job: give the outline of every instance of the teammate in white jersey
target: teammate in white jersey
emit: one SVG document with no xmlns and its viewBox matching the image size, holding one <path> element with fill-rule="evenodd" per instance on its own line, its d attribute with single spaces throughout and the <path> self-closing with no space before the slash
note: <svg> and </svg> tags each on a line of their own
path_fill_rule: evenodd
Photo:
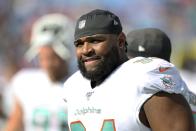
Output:
<svg viewBox="0 0 196 131">
<path fill-rule="evenodd" d="M 64 98 L 68 105 L 68 122 L 71 131 L 152 131 L 194 131 L 194 126 L 190 108 L 185 98 L 188 98 L 188 91 L 186 85 L 181 79 L 175 66 L 161 59 L 155 58 L 145 58 L 141 57 L 131 58 L 129 61 L 126 52 L 126 37 L 122 31 L 122 27 L 119 18 L 114 14 L 108 11 L 97 9 L 81 16 L 76 23 L 75 34 L 75 41 L 76 53 L 78 60 L 78 66 L 80 70 L 74 74 L 65 82 L 64 87 L 65 87 Z"/>
<path fill-rule="evenodd" d="M 40 69 L 23 69 L 17 74 L 13 80 L 12 85 L 14 89 L 14 94 L 16 99 L 14 108 L 10 117 L 7 123 L 6 131 L 20 131 L 23 129 L 26 131 L 68 131 L 67 120 L 67 107 L 62 99 L 61 95 L 64 81 L 65 81 L 69 74 L 69 68 L 68 68 L 70 56 L 69 46 L 71 37 L 69 36 L 71 25 L 70 21 L 67 17 L 62 14 L 49 14 L 43 16 L 36 21 L 33 26 L 32 30 L 31 43 L 31 48 L 27 51 L 26 57 L 30 60 L 37 56 L 40 65 Z"/>
</svg>

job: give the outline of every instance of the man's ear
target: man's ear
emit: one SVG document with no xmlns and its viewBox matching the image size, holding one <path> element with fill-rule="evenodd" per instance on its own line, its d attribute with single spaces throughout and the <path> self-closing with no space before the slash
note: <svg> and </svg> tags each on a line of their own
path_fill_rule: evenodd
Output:
<svg viewBox="0 0 196 131">
<path fill-rule="evenodd" d="M 124 33 L 122 31 L 119 35 L 119 47 L 125 49 L 126 49 L 126 37 Z"/>
</svg>

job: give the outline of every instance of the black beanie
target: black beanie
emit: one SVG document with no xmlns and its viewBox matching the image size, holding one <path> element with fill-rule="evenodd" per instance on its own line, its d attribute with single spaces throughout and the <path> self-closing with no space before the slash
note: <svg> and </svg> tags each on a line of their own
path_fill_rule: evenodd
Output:
<svg viewBox="0 0 196 131">
<path fill-rule="evenodd" d="M 118 33 L 122 32 L 122 28 L 121 23 L 118 17 L 114 14 L 109 11 L 97 9 L 83 15 L 78 19 L 76 24 L 74 37 L 75 39 L 76 40 L 82 37 L 87 36 L 98 34 L 120 34 Z"/>
</svg>

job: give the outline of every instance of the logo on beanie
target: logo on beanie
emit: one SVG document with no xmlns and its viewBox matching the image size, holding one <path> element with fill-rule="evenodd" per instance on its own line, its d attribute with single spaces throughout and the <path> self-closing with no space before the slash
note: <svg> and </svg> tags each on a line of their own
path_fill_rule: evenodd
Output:
<svg viewBox="0 0 196 131">
<path fill-rule="evenodd" d="M 114 21 L 114 25 L 118 25 L 118 23 L 115 19 Z"/>
<path fill-rule="evenodd" d="M 141 45 L 138 46 L 138 51 L 141 52 L 145 52 L 145 48 Z"/>
<path fill-rule="evenodd" d="M 78 25 L 78 28 L 81 29 L 85 27 L 86 21 L 87 20 L 81 20 Z"/>
</svg>

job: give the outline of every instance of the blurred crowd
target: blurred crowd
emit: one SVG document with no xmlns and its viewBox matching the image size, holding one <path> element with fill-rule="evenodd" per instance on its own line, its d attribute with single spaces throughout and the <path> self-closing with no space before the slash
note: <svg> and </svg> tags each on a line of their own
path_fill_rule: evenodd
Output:
<svg viewBox="0 0 196 131">
<path fill-rule="evenodd" d="M 183 45 L 187 45 L 195 41 L 196 27 L 196 17 L 195 13 L 196 7 L 196 2 L 193 0 L 153 0 L 149 1 L 141 0 L 124 0 L 120 1 L 116 0 L 105 0 L 101 1 L 95 0 L 70 0 L 72 1 L 64 0 L 46 0 L 42 1 L 34 0 L 29 1 L 27 0 L 1 0 L 0 3 L 0 40 L 1 38 L 0 51 L 1 55 L 0 60 L 3 61 L 4 57 L 8 54 L 14 57 L 19 61 L 21 61 L 23 54 L 28 47 L 28 43 L 30 32 L 30 28 L 34 20 L 40 16 L 47 13 L 56 12 L 60 12 L 65 14 L 72 18 L 74 24 L 75 20 L 80 14 L 88 11 L 95 8 L 102 8 L 110 10 L 116 13 L 120 18 L 123 23 L 125 34 L 129 31 L 137 28 L 150 27 L 157 27 L 163 30 L 170 36 L 175 47 L 172 49 L 176 52 L 182 48 L 184 49 Z M 173 58 L 175 63 L 180 67 L 181 62 L 180 58 Z M 25 65 L 24 61 L 18 63 Z M 0 66 L 3 66 L 1 61 Z"/>
<path fill-rule="evenodd" d="M 187 81 L 195 81 L 192 80 L 196 73 L 196 4 L 196 0 L 153 0 L 149 1 L 143 0 L 74 0 L 0 0 L 0 41 L 1 39 L 0 48 L 0 129 L 8 115 L 8 110 L 1 107 L 10 107 L 12 101 L 8 98 L 11 91 L 9 91 L 9 83 L 16 72 L 26 67 L 37 67 L 39 63 L 35 60 L 30 62 L 25 59 L 24 55 L 30 46 L 31 28 L 36 19 L 43 15 L 51 13 L 62 13 L 69 17 L 73 25 L 75 24 L 75 20 L 82 14 L 92 9 L 98 8 L 111 10 L 119 16 L 124 27 L 124 32 L 127 33 L 132 30 L 147 27 L 155 27 L 160 29 L 167 33 L 172 42 L 172 49 L 171 62 L 175 64 L 179 68 Z M 70 67 L 76 66 L 74 57 Z M 6 106 L 5 103 L 3 97 L 6 98 Z M 71 73 L 76 69 L 73 69 L 69 72 Z M 73 42 L 70 42 L 70 46 L 72 46 Z"/>
</svg>

